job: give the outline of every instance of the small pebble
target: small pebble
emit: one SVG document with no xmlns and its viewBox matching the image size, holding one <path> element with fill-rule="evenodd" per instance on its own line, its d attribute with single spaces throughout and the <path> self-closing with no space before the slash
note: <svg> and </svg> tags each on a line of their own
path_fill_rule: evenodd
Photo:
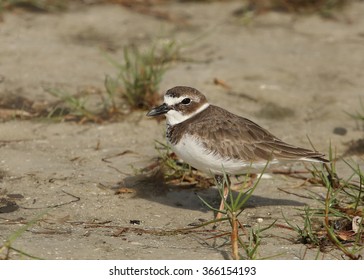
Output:
<svg viewBox="0 0 364 280">
<path fill-rule="evenodd" d="M 133 220 L 135 219 L 129 221 L 129 223 L 133 225 L 140 225 L 141 223 L 141 221 L 139 220 Z"/>
<path fill-rule="evenodd" d="M 335 127 L 333 131 L 333 133 L 337 135 L 341 135 L 342 136 L 347 134 L 347 129 L 343 127 Z"/>
<path fill-rule="evenodd" d="M 258 223 L 262 223 L 263 222 L 263 218 L 258 218 L 257 221 Z"/>
</svg>

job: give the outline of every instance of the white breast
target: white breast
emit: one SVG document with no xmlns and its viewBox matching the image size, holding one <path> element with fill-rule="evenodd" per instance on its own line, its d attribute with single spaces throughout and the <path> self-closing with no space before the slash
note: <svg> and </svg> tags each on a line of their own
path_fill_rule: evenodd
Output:
<svg viewBox="0 0 364 280">
<path fill-rule="evenodd" d="M 208 174 L 222 175 L 224 170 L 228 174 L 236 175 L 241 174 L 245 174 L 251 172 L 255 173 L 256 172 L 262 171 L 267 162 L 264 161 L 260 162 L 251 164 L 251 162 L 237 159 L 232 159 L 218 155 L 212 153 L 204 148 L 201 142 L 197 138 L 190 135 L 186 135 L 175 145 L 170 144 L 173 150 L 181 159 L 195 168 Z"/>
</svg>

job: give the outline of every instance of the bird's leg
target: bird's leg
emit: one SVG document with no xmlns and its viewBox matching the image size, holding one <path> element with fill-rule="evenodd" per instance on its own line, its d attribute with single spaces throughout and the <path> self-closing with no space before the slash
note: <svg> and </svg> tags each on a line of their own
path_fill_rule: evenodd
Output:
<svg viewBox="0 0 364 280">
<path fill-rule="evenodd" d="M 220 175 L 215 175 L 215 179 L 217 182 L 219 186 L 224 185 L 223 188 L 223 197 L 222 197 L 219 209 L 219 211 L 223 211 L 225 207 L 224 202 L 226 199 L 228 194 L 230 183 L 231 183 L 229 177 L 227 177 L 227 181 L 224 181 L 224 176 Z M 222 217 L 222 213 L 220 212 L 218 212 L 216 216 L 216 220 L 221 219 Z"/>
</svg>

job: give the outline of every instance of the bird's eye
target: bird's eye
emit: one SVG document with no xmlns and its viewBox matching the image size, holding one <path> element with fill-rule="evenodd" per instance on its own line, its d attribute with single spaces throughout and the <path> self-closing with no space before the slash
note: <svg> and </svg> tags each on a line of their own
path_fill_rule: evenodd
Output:
<svg viewBox="0 0 364 280">
<path fill-rule="evenodd" d="M 191 103 L 191 99 L 190 98 L 187 98 L 183 99 L 181 103 L 185 105 L 187 105 Z"/>
</svg>

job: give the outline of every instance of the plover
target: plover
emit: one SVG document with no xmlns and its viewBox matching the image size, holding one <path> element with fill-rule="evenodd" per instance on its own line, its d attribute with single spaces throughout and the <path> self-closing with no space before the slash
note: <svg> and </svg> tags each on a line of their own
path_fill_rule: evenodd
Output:
<svg viewBox="0 0 364 280">
<path fill-rule="evenodd" d="M 228 175 L 240 175 L 248 173 L 261 172 L 269 161 L 269 165 L 294 161 L 328 162 L 321 153 L 289 144 L 281 140 L 257 124 L 247 119 L 234 114 L 222 108 L 209 104 L 205 96 L 194 88 L 183 86 L 178 86 L 168 90 L 164 96 L 164 103 L 148 112 L 146 116 L 156 116 L 165 114 L 167 126 L 166 135 L 167 141 L 177 156 L 193 167 L 209 174 L 213 174 L 218 182 L 222 182 L 224 172 Z M 220 210 L 222 210 L 223 204 L 220 204 Z"/>
</svg>

